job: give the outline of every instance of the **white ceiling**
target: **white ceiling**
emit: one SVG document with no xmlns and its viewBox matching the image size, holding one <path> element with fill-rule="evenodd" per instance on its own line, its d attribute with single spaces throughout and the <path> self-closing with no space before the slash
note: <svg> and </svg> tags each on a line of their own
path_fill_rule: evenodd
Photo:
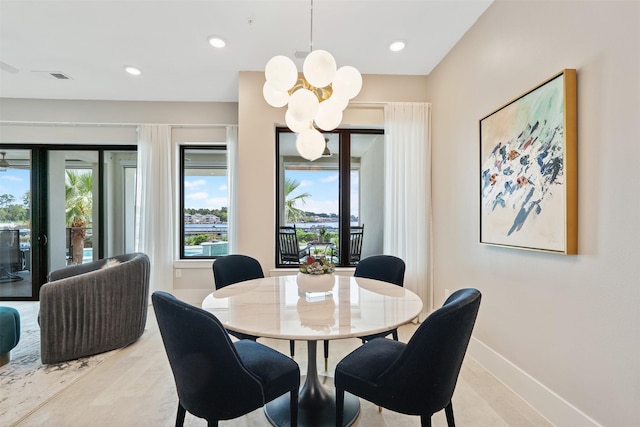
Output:
<svg viewBox="0 0 640 427">
<path fill-rule="evenodd" d="M 0 0 L 0 97 L 17 98 L 177 101 L 238 101 L 238 71 L 261 71 L 272 56 L 280 54 L 292 57 L 301 71 L 302 59 L 294 59 L 295 51 L 309 51 L 311 14 L 310 0 L 210 0 L 206 1 L 176 0 L 169 1 L 147 0 L 71 0 Z M 490 4 L 492 0 L 314 0 L 313 17 L 313 49 L 324 49 L 334 54 L 338 67 L 351 64 L 365 74 L 428 75 Z M 221 35 L 228 43 L 224 49 L 216 49 L 208 44 L 208 36 Z M 389 52 L 388 45 L 396 39 L 406 40 L 407 48 L 399 53 Z M 125 65 L 137 66 L 144 73 L 138 78 L 123 72 Z M 48 72 L 60 72 L 69 76 L 71 80 L 56 80 Z"/>
</svg>

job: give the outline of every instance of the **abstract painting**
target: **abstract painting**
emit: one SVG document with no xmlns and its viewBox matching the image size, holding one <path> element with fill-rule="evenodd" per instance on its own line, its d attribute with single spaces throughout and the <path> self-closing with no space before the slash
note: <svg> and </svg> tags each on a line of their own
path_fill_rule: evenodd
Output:
<svg viewBox="0 0 640 427">
<path fill-rule="evenodd" d="M 480 120 L 480 243 L 501 246 L 566 254 L 577 254 L 577 165 L 576 70 L 566 69 Z"/>
</svg>

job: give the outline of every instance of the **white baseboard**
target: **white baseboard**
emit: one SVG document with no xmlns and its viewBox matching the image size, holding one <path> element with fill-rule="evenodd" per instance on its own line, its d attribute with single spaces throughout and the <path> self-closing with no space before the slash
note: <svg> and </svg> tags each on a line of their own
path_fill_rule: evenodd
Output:
<svg viewBox="0 0 640 427">
<path fill-rule="evenodd" d="M 521 398 L 551 423 L 556 426 L 562 427 L 567 426 L 601 427 L 603 426 L 594 420 L 541 383 L 533 377 L 480 341 L 472 337 L 468 347 L 467 354 L 471 357 L 512 391 Z"/>
</svg>

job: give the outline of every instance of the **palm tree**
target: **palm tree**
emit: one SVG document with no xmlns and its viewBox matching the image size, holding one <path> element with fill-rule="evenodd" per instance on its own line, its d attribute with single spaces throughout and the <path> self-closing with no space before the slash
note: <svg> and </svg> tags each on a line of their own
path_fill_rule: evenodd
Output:
<svg viewBox="0 0 640 427">
<path fill-rule="evenodd" d="M 65 189 L 65 199 L 66 205 L 65 210 L 67 227 L 71 227 L 71 244 L 73 249 L 72 260 L 73 264 L 81 264 L 83 258 L 84 240 L 86 236 L 86 227 L 91 223 L 92 217 L 92 194 L 93 186 L 91 173 L 81 172 L 74 170 L 66 170 Z"/>
<path fill-rule="evenodd" d="M 310 193 L 303 193 L 296 196 L 290 197 L 291 193 L 299 187 L 300 182 L 291 178 L 285 178 L 284 188 L 285 204 L 285 219 L 287 223 L 294 223 L 305 217 L 304 211 L 296 207 L 297 202 L 300 201 L 304 206 L 306 197 L 311 197 Z"/>
</svg>

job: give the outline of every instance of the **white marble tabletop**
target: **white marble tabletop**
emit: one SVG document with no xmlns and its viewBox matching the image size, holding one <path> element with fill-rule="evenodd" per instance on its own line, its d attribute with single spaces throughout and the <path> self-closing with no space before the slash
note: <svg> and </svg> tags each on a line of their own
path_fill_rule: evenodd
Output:
<svg viewBox="0 0 640 427">
<path fill-rule="evenodd" d="M 328 275 L 319 280 L 330 281 L 316 286 L 308 283 L 309 275 L 305 275 L 300 279 L 295 275 L 250 280 L 234 284 L 218 290 L 207 296 L 201 306 L 217 316 L 226 328 L 248 334 L 271 338 L 302 340 L 315 340 L 357 337 L 390 330 L 410 321 L 418 315 L 422 308 L 422 302 L 416 294 L 402 287 L 375 280 L 348 276 Z M 316 290 L 320 292 L 305 292 L 301 289 Z"/>
</svg>

